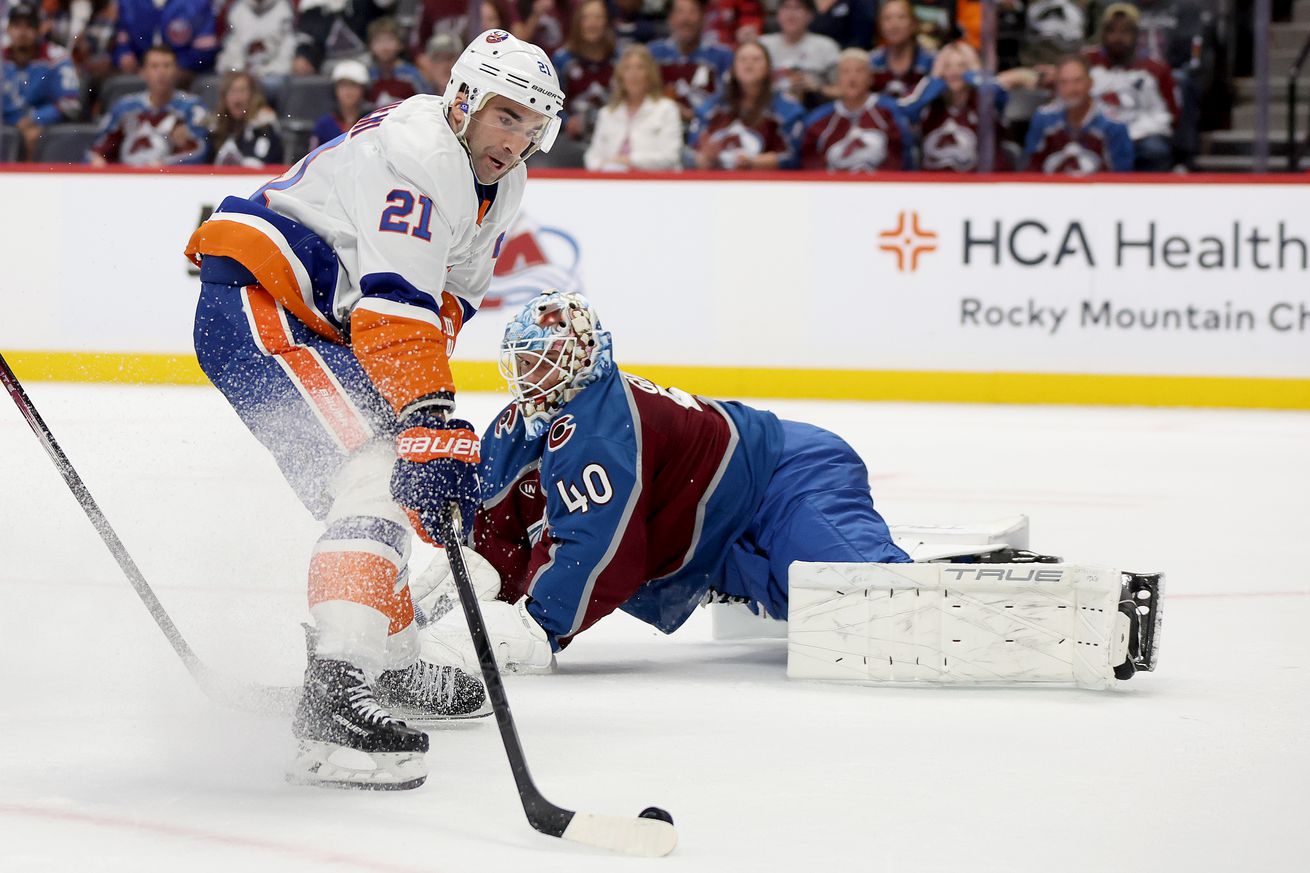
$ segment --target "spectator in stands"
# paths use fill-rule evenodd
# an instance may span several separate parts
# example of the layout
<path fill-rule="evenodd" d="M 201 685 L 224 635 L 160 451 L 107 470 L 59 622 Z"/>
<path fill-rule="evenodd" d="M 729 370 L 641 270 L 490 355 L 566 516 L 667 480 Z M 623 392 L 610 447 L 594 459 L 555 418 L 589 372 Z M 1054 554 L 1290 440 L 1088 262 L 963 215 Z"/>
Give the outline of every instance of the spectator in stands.
<path fill-rule="evenodd" d="M 368 69 L 359 61 L 348 59 L 336 62 L 332 74 L 335 109 L 317 120 L 314 126 L 310 143 L 311 150 L 343 134 L 370 110 L 367 101 L 367 90 L 370 84 Z"/>
<path fill-rule="evenodd" d="M 3 53 L 3 84 L 11 103 L 4 122 L 16 127 L 20 135 L 24 154 L 29 158 L 34 154 L 36 142 L 45 126 L 65 121 L 76 120 L 81 111 L 80 88 L 77 72 L 63 49 L 43 41 L 39 36 L 40 16 L 38 8 L 33 3 L 21 3 L 10 8 L 7 23 L 8 46 Z"/>
<path fill-rule="evenodd" d="M 860 49 L 848 49 L 841 52 L 836 68 L 837 99 L 814 110 L 804 119 L 800 161 L 803 169 L 856 173 L 909 170 L 914 168 L 914 136 L 905 116 L 897 111 L 895 101 L 871 92 L 873 78 L 868 53 Z"/>
<path fill-rule="evenodd" d="M 980 123 L 978 94 L 980 59 L 971 46 L 963 41 L 946 45 L 937 55 L 925 96 L 932 98 L 916 116 L 921 138 L 921 166 L 923 170 L 943 172 L 973 172 L 979 169 Z M 1017 149 L 1007 138 L 1003 119 L 1010 84 L 1035 84 L 1036 75 L 1029 70 L 1009 70 L 997 75 L 994 87 L 993 112 L 991 118 L 994 147 L 992 169 L 1009 170 L 1014 168 Z"/>
<path fill-rule="evenodd" d="M 920 44 L 926 48 L 934 51 L 956 37 L 956 12 L 957 0 L 910 0 L 912 15 L 916 23 L 916 37 Z"/>
<path fill-rule="evenodd" d="M 133 166 L 154 166 L 202 163 L 205 154 L 207 131 L 204 125 L 206 113 L 203 104 L 194 96 L 176 89 L 179 73 L 174 51 L 165 44 L 147 48 L 141 63 L 141 73 L 146 85 L 146 91 L 123 97 L 111 107 L 88 154 L 89 163 L 98 166 L 115 163 Z"/>
<path fill-rule="evenodd" d="M 709 35 L 721 45 L 732 48 L 757 39 L 764 30 L 764 10 L 760 0 L 707 0 L 705 7 L 705 26 Z"/>
<path fill-rule="evenodd" d="M 1088 0 L 1028 0 L 1026 8 L 1024 37 L 1020 50 L 1020 60 L 1026 66 L 1034 67 L 1053 64 L 1063 57 L 1079 50 L 1088 33 Z"/>
<path fill-rule="evenodd" d="M 84 83 L 94 86 L 113 73 L 114 68 L 112 54 L 116 38 L 117 9 L 114 0 L 47 0 L 45 5 L 48 30 L 46 35 L 48 40 L 68 52 Z"/>
<path fill-rule="evenodd" d="M 284 164 L 284 145 L 279 131 L 277 113 L 268 106 L 258 80 L 246 72 L 228 72 L 224 77 L 220 86 L 218 103 L 208 141 L 208 161 L 218 165 L 233 165 L 257 168 L 270 164 Z"/>
<path fill-rule="evenodd" d="M 297 40 L 296 55 L 293 61 L 293 75 L 313 75 L 323 68 L 326 62 L 344 59 L 362 59 L 367 53 L 366 41 L 368 27 L 371 22 L 387 14 L 387 10 L 395 6 L 398 0 L 300 0 L 297 9 Z"/>
<path fill-rule="evenodd" d="M 1175 158 L 1189 166 L 1199 148 L 1199 131 L 1202 102 L 1214 86 L 1217 46 L 1215 15 L 1193 0 L 1133 0 L 1132 5 L 1139 10 L 1137 58 L 1160 62 L 1171 69 L 1178 91 L 1179 113 L 1176 119 L 1173 141 Z M 1226 101 L 1213 94 L 1211 105 L 1222 112 Z"/>
<path fill-rule="evenodd" d="M 680 169 L 684 132 L 677 104 L 663 95 L 659 69 L 648 48 L 640 44 L 633 44 L 624 51 L 615 72 L 610 100 L 600 111 L 592 140 L 585 154 L 585 167 L 592 171 L 661 170 Z"/>
<path fill-rule="evenodd" d="M 772 91 L 772 71 L 767 52 L 758 42 L 752 41 L 738 47 L 723 95 L 699 110 L 691 137 L 694 149 L 694 161 L 697 168 L 749 169 L 770 170 L 794 166 L 803 110 L 799 105 Z"/>
<path fill-rule="evenodd" d="M 640 43 L 645 44 L 664 35 L 665 3 L 648 3 L 644 0 L 611 0 L 611 21 L 621 45 L 632 43 Z"/>
<path fill-rule="evenodd" d="M 837 42 L 841 48 L 863 47 L 871 45 L 873 40 L 876 4 L 875 0 L 816 0 L 816 18 L 809 28 L 811 32 L 827 36 Z"/>
<path fill-rule="evenodd" d="M 813 108 L 823 101 L 824 88 L 831 76 L 841 50 L 836 42 L 829 37 L 808 32 L 815 15 L 814 0 L 781 0 L 777 10 L 777 21 L 781 32 L 762 35 L 758 40 L 769 53 L 771 64 L 775 71 L 774 88 L 789 98 L 809 108 Z"/>
<path fill-rule="evenodd" d="M 238 71 L 250 73 L 259 78 L 266 89 L 277 91 L 291 72 L 296 46 L 296 36 L 294 28 L 294 11 L 290 0 L 235 0 L 226 13 L 227 28 L 217 62 L 217 69 L 222 72 Z"/>
<path fill-rule="evenodd" d="M 517 21 L 511 22 L 508 28 L 515 36 L 535 44 L 552 57 L 563 47 L 566 40 L 570 5 L 568 0 L 520 0 L 517 9 Z"/>
<path fill-rule="evenodd" d="M 418 21 L 411 31 L 410 50 L 417 59 L 434 36 L 445 34 L 452 36 L 462 48 L 473 37 L 488 29 L 509 29 L 510 17 L 505 0 L 483 0 L 480 4 L 480 21 L 472 21 L 469 16 L 470 0 L 422 0 Z"/>
<path fill-rule="evenodd" d="M 116 46 L 113 53 L 114 63 L 122 73 L 136 73 L 143 62 L 145 53 L 153 46 L 164 45 L 171 49 L 176 59 L 176 65 L 187 83 L 197 73 L 209 72 L 213 69 L 219 46 L 214 11 L 210 0 L 117 0 L 118 8 Z"/>
<path fill-rule="evenodd" d="M 934 58 L 932 53 L 920 46 L 917 40 L 918 25 L 908 0 L 886 0 L 879 11 L 878 28 L 881 44 L 870 56 L 870 63 L 873 74 L 873 92 L 899 100 L 911 94 L 920 81 L 931 72 Z"/>
<path fill-rule="evenodd" d="M 1158 61 L 1136 58 L 1139 12 L 1127 2 L 1108 6 L 1102 19 L 1100 47 L 1089 53 L 1094 95 L 1116 119 L 1126 125 L 1133 142 L 1136 169 L 1140 171 L 1167 171 L 1174 165 L 1172 136 L 1179 113 L 1175 84 L 1169 67 Z"/>
<path fill-rule="evenodd" d="M 1131 172 L 1134 164 L 1133 144 L 1124 125 L 1108 117 L 1093 98 L 1091 68 L 1086 58 L 1072 54 L 1057 64 L 1055 82 L 1058 103 L 1037 112 L 1031 120 L 1024 152 L 1024 169 L 1051 174 L 1084 175 L 1097 172 Z"/>
<path fill-rule="evenodd" d="M 369 47 L 372 65 L 369 71 L 372 82 L 368 96 L 371 103 L 377 107 L 396 102 L 421 93 L 428 93 L 429 88 L 417 67 L 402 58 L 403 44 L 399 27 L 394 18 L 384 17 L 373 20 L 368 29 Z"/>
<path fill-rule="evenodd" d="M 1201 49 L 1209 42 L 1211 14 L 1195 0 L 1131 0 L 1130 4 L 1139 12 L 1137 57 L 1162 62 L 1175 71 L 1189 67 L 1196 50 Z M 1114 5 L 1110 0 L 1097 0 L 1093 8 L 1101 19 L 1109 5 Z M 1121 3 L 1125 0 L 1113 0 Z"/>
<path fill-rule="evenodd" d="M 616 57 L 617 38 L 610 24 L 605 0 L 583 0 L 575 8 L 568 38 L 563 49 L 555 55 L 553 62 L 565 92 L 565 104 L 567 111 L 563 131 L 570 138 L 581 141 L 589 140 L 600 108 L 607 100 Z"/>
<path fill-rule="evenodd" d="M 716 43 L 703 33 L 704 17 L 704 0 L 672 0 L 667 19 L 670 37 L 650 43 L 651 53 L 659 65 L 666 95 L 677 101 L 684 124 L 690 123 L 699 109 L 709 100 L 717 97 L 733 60 L 732 52 Z"/>
<path fill-rule="evenodd" d="M 422 54 L 418 56 L 417 63 L 423 78 L 428 84 L 432 93 L 442 94 L 451 77 L 453 64 L 462 51 L 462 46 L 458 38 L 452 33 L 446 32 L 433 35 L 427 44 Z"/>

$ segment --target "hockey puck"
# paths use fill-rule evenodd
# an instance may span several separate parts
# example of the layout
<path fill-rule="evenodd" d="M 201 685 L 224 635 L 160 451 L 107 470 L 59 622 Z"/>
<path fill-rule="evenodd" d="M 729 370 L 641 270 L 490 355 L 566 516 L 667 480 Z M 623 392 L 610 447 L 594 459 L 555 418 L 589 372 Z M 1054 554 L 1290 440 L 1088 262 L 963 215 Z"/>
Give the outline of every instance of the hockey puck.
<path fill-rule="evenodd" d="M 638 816 L 643 818 L 659 820 L 672 825 L 674 824 L 671 814 L 662 808 L 652 806 L 645 809 Z"/>

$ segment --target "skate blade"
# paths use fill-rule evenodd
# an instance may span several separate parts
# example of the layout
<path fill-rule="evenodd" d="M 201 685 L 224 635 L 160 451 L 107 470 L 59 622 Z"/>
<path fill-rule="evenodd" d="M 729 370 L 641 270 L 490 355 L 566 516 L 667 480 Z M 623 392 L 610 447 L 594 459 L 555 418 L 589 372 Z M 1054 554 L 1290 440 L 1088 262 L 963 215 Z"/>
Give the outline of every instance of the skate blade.
<path fill-rule="evenodd" d="M 285 772 L 286 781 L 291 784 L 350 790 L 407 790 L 416 788 L 424 784 L 428 774 L 423 754 L 415 752 L 389 753 L 367 753 L 323 742 L 300 740 L 297 754 Z M 371 769 L 353 766 L 340 759 L 347 756 L 374 764 Z"/>
<path fill-rule="evenodd" d="M 411 726 L 416 726 L 425 728 L 439 726 L 444 723 L 473 720 L 483 718 L 494 713 L 489 700 L 485 701 L 476 709 L 466 713 L 443 713 L 435 714 L 428 711 L 408 708 L 400 706 L 387 707 L 392 715 L 396 718 Z"/>

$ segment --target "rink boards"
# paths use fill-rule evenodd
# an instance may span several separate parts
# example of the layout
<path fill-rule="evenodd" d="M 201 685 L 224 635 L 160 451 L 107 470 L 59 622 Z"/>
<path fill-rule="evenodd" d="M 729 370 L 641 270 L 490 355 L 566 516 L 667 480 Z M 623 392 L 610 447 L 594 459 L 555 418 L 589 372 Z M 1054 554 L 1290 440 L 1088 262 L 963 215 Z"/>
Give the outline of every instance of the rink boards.
<path fill-rule="evenodd" d="M 495 347 L 507 314 L 543 286 L 580 290 L 596 301 L 624 364 L 660 381 L 708 394 L 823 398 L 1310 408 L 1310 216 L 1305 207 L 1305 184 L 1283 176 L 1260 181 L 1136 176 L 1131 181 L 1054 183 L 1027 176 L 971 178 L 916 176 L 911 183 L 801 175 L 601 177 L 534 172 L 518 223 L 505 241 L 487 305 L 460 335 L 457 376 L 468 389 L 496 389 Z M 191 230 L 226 194 L 252 192 L 268 173 L 21 171 L 0 171 L 0 201 L 7 204 L 0 244 L 0 346 L 26 378 L 163 382 L 203 381 L 189 349 L 197 278 L 180 251 Z"/>

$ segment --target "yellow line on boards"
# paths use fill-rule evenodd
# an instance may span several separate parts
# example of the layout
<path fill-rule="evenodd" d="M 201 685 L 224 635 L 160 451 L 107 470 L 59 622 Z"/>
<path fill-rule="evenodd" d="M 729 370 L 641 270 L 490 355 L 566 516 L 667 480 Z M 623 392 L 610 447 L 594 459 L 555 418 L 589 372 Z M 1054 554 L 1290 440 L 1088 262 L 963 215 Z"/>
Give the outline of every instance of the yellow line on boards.
<path fill-rule="evenodd" d="M 877 371 L 649 365 L 634 365 L 624 368 L 664 385 L 672 385 L 703 395 L 720 397 L 829 399 L 840 400 L 1174 406 L 1229 408 L 1310 409 L 1310 379 L 1289 378 L 1007 373 Z M 21 380 L 36 381 L 194 385 L 209 383 L 192 355 L 14 351 L 4 354 Z M 504 392 L 504 383 L 492 362 L 453 361 L 455 380 L 462 390 Z"/>

